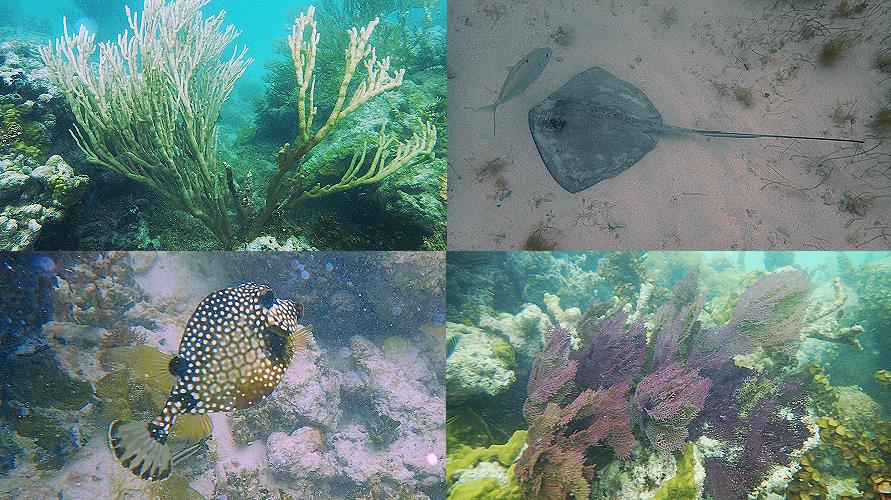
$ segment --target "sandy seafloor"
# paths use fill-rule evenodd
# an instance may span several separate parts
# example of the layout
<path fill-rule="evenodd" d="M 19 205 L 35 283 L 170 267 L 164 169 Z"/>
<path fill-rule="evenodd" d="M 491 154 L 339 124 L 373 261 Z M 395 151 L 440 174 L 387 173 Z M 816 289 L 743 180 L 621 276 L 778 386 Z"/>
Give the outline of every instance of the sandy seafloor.
<path fill-rule="evenodd" d="M 883 248 L 888 246 L 891 185 L 891 141 L 880 142 L 869 124 L 891 97 L 891 78 L 874 67 L 875 54 L 891 30 L 891 2 L 869 2 L 866 11 L 851 18 L 832 18 L 836 1 L 718 0 L 671 2 L 652 0 L 450 0 L 449 5 L 449 249 L 522 249 L 530 235 L 541 236 L 545 246 L 559 249 L 708 248 L 754 249 Z M 598 65 L 644 90 L 668 124 L 697 128 L 865 139 L 859 151 L 852 144 L 768 139 L 709 139 L 693 136 L 660 139 L 655 149 L 631 168 L 576 195 L 563 191 L 547 172 L 528 130 L 527 112 L 579 72 Z M 511 65 L 540 45 L 554 48 L 554 55 L 541 77 L 523 94 L 498 108 L 497 137 L 493 139 L 491 114 L 477 109 L 494 101 Z M 850 28 L 862 39 L 834 66 L 826 67 L 817 62 L 822 42 Z M 754 102 L 747 108 L 733 96 L 734 86 L 754 88 Z M 800 23 L 808 18 L 817 29 L 812 39 L 800 40 Z M 836 123 L 832 116 L 839 102 L 854 115 Z M 662 9 L 674 7 L 676 21 L 663 24 Z M 560 43 L 552 36 L 560 30 L 568 34 Z M 866 200 L 866 207 L 848 201 Z"/>

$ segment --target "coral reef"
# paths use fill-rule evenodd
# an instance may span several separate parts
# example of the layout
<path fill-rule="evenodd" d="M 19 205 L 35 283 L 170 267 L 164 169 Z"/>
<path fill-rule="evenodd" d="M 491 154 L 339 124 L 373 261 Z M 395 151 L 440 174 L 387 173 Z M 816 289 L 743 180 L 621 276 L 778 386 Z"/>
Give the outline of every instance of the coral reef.
<path fill-rule="evenodd" d="M 507 313 L 501 313 L 494 317 L 486 313 L 479 318 L 479 327 L 486 330 L 500 334 L 505 337 L 514 350 L 526 357 L 531 358 L 540 348 L 547 332 L 552 328 L 553 324 L 551 318 L 535 304 L 526 304 L 520 312 L 514 315 Z M 574 329 L 574 324 L 568 326 Z M 561 327 L 565 328 L 561 322 Z"/>
<path fill-rule="evenodd" d="M 26 250 L 31 248 L 39 236 L 44 225 L 61 220 L 65 214 L 65 210 L 79 201 L 86 191 L 88 178 L 82 175 L 76 175 L 71 167 L 59 156 L 51 156 L 44 165 L 35 166 L 20 156 L 13 160 L 0 160 L 0 166 L 4 170 L 0 174 L 0 200 L 5 206 L 0 215 L 0 248 L 8 250 Z"/>
<path fill-rule="evenodd" d="M 481 329 L 453 323 L 446 323 L 448 335 L 461 335 L 461 340 L 446 364 L 446 373 L 447 389 L 450 400 L 457 402 L 470 396 L 483 394 L 493 396 L 506 390 L 517 379 L 513 369 L 513 357 L 510 345 L 499 337 L 492 335 Z"/>
<path fill-rule="evenodd" d="M 442 286 L 442 256 L 392 256 L 333 254 L 252 256 L 245 254 L 136 254 L 116 253 L 0 254 L 0 293 L 9 298 L 0 309 L 1 335 L 0 467 L 5 475 L 0 484 L 0 497 L 44 498 L 64 491 L 66 496 L 102 498 L 120 496 L 154 497 L 305 498 L 434 498 L 442 495 L 445 449 L 445 405 L 442 353 L 427 355 L 443 338 L 442 330 L 412 334 L 420 318 L 393 319 L 383 311 L 364 313 L 362 307 L 332 315 L 321 305 L 306 309 L 323 344 L 312 342 L 295 359 L 278 388 L 261 405 L 231 414 L 212 414 L 213 438 L 191 452 L 168 481 L 151 486 L 116 465 L 106 443 L 108 422 L 114 418 L 147 420 L 155 416 L 169 389 L 145 377 L 133 354 L 148 348 L 174 352 L 196 296 L 202 296 L 220 280 L 229 283 L 245 274 L 269 281 L 290 294 L 315 274 L 312 290 L 326 299 L 352 279 L 381 294 L 389 286 L 414 284 L 416 290 L 406 292 L 403 306 L 417 312 L 430 306 L 441 312 L 445 305 L 430 295 L 431 287 Z M 386 336 L 341 336 L 334 324 L 364 326 L 363 331 L 387 331 Z M 176 425 L 170 442 L 176 451 L 191 443 L 178 435 Z M 420 267 L 426 272 L 407 272 Z"/>
<path fill-rule="evenodd" d="M 617 307 L 616 301 L 593 303 L 578 319 L 573 333 L 561 327 L 551 327 L 532 365 L 523 412 L 529 424 L 526 448 L 516 462 L 514 477 L 526 496 L 556 498 L 588 496 L 598 469 L 603 466 L 604 479 L 618 473 L 605 452 L 609 445 L 618 459 L 636 462 L 652 455 L 632 452 L 634 425 L 646 436 L 646 448 L 663 455 L 681 451 L 670 473 L 665 474 L 660 492 L 651 486 L 645 497 L 671 498 L 680 491 L 693 496 L 705 490 L 717 498 L 730 489 L 720 481 L 723 469 L 734 469 L 734 478 L 744 491 L 754 491 L 778 467 L 787 466 L 801 451 L 813 433 L 805 422 L 807 399 L 802 397 L 801 384 L 791 380 L 780 381 L 734 365 L 734 355 L 762 350 L 778 355 L 798 349 L 810 287 L 804 273 L 788 269 L 747 282 L 732 304 L 726 325 L 703 325 L 700 319 L 705 304 L 698 287 L 698 272 L 693 270 L 677 281 L 668 299 L 652 315 L 644 315 L 655 288 L 641 285 L 637 311 L 632 315 L 629 306 Z M 711 439 L 722 452 L 699 455 L 698 446 L 687 445 L 687 437 Z M 546 300 L 552 312 L 564 311 L 551 296 Z M 712 471 L 714 478 L 702 482 L 706 470 Z M 727 453 L 728 449 L 740 450 L 741 456 Z M 780 441 L 762 436 L 784 436 Z M 779 332 L 778 339 L 766 332 Z"/>
<path fill-rule="evenodd" d="M 363 28 L 350 28 L 342 77 L 326 121 L 314 128 L 316 112 L 315 64 L 319 37 L 312 5 L 296 19 L 288 43 L 296 77 L 299 130 L 293 143 L 287 143 L 277 153 L 277 166 L 266 187 L 264 205 L 253 211 L 253 196 L 245 196 L 248 177 L 240 187 L 230 166 L 221 159 L 216 128 L 223 105 L 249 64 L 244 48 L 227 60 L 219 58 L 239 33 L 231 26 L 225 26 L 223 14 L 204 19 L 200 11 L 208 0 L 176 0 L 171 2 L 147 1 L 142 16 L 127 12 L 132 35 L 127 33 L 101 51 L 98 72 L 90 66 L 89 57 L 96 51 L 95 38 L 82 26 L 78 33 L 69 35 L 66 24 L 64 35 L 53 44 L 40 50 L 53 81 L 64 93 L 77 121 L 75 140 L 89 161 L 148 185 L 174 205 L 201 222 L 226 249 L 241 241 L 252 241 L 262 234 L 271 219 L 308 201 L 382 181 L 401 168 L 416 165 L 431 156 L 436 142 L 436 126 L 430 121 L 406 125 L 413 132 L 405 142 L 386 130 L 386 122 L 373 124 L 374 134 L 351 141 L 351 160 L 334 162 L 339 180 L 331 183 L 328 171 L 314 176 L 306 172 L 308 155 L 335 129 L 346 130 L 345 118 L 377 96 L 403 85 L 404 70 L 390 71 L 390 58 L 379 59 L 368 41 L 380 21 L 376 17 Z M 432 193 L 440 171 L 424 180 L 425 173 L 416 172 L 412 182 Z M 352 79 L 361 62 L 368 73 L 356 86 Z M 398 196 L 389 202 L 415 209 L 421 206 Z M 431 208 L 433 221 L 440 219 L 444 207 L 437 203 Z M 172 57 L 153 57 L 162 49 Z M 230 204 L 238 216 L 230 219 Z M 427 232 L 434 233 L 433 222 Z"/>

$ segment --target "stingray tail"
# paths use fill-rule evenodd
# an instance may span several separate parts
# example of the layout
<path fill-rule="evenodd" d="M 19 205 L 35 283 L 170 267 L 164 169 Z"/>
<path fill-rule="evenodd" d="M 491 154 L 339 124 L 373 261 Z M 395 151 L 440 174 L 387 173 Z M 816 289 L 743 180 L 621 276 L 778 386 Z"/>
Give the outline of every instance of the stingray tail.
<path fill-rule="evenodd" d="M 808 136 L 801 136 L 772 134 L 750 133 L 744 133 L 720 131 L 709 130 L 691 129 L 692 132 L 705 136 L 712 137 L 735 138 L 777 138 L 790 139 L 813 140 L 858 143 L 862 144 L 865 141 L 852 139 L 838 138 L 832 138 Z"/>

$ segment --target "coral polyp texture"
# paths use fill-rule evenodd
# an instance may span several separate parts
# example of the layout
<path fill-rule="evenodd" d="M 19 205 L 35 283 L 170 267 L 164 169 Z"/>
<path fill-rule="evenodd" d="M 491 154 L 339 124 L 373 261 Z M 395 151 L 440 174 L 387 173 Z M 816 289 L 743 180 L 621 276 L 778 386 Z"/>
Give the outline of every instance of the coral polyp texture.
<path fill-rule="evenodd" d="M 105 217 L 139 198 L 143 233 L 133 245 L 139 248 L 161 246 L 175 249 L 297 247 L 444 249 L 445 199 L 440 196 L 445 165 L 435 157 L 443 152 L 444 139 L 438 149 L 438 126 L 443 129 L 445 90 L 443 39 L 435 37 L 440 7 L 430 2 L 405 2 L 384 7 L 340 12 L 327 6 L 320 15 L 312 5 L 305 7 L 287 31 L 277 31 L 280 21 L 271 14 L 263 19 L 277 27 L 268 31 L 268 47 L 256 44 L 257 34 L 252 32 L 251 54 L 258 54 L 258 64 L 274 68 L 276 36 L 286 40 L 289 75 L 287 86 L 279 85 L 277 69 L 268 70 L 271 93 L 287 94 L 292 128 L 268 124 L 268 101 L 254 102 L 258 82 L 246 44 L 238 44 L 241 33 L 224 10 L 212 15 L 214 0 L 145 0 L 141 10 L 110 4 L 101 15 L 104 30 L 111 26 L 109 11 L 118 11 L 127 29 L 110 42 L 97 39 L 93 17 L 58 19 L 62 35 L 46 46 L 21 41 L 14 58 L 0 59 L 10 70 L 0 73 L 10 84 L 0 86 L 0 155 L 43 159 L 62 149 L 78 173 L 99 171 L 95 192 L 47 237 L 47 246 L 114 246 L 122 227 L 105 228 L 111 234 L 99 236 L 75 229 L 76 240 L 67 242 L 58 234 L 78 219 L 99 228 L 110 222 L 93 220 L 95 209 Z M 39 98 L 22 98 L 16 87 L 43 85 L 40 79 L 48 80 Z M 386 224 L 403 228 L 397 241 L 376 241 Z M 170 223 L 193 235 L 186 238 L 151 220 Z M 425 13 L 420 19 L 409 17 L 409 11 Z M 367 209 L 357 213 L 351 199 Z M 54 121 L 41 119 L 48 109 Z"/>
<path fill-rule="evenodd" d="M 565 269 L 583 268 L 610 278 L 585 279 L 589 304 L 570 326 L 563 311 L 583 301 L 584 293 L 558 300 L 552 293 L 526 289 L 509 302 L 500 298 L 494 314 L 503 320 L 491 323 L 492 312 L 484 312 L 474 329 L 524 345 L 514 360 L 515 383 L 497 394 L 467 400 L 448 398 L 449 498 L 712 498 L 716 500 L 750 498 L 880 498 L 887 482 L 888 445 L 884 415 L 891 402 L 886 364 L 889 339 L 871 330 L 879 304 L 859 304 L 859 296 L 888 296 L 888 287 L 858 291 L 863 282 L 882 283 L 891 255 L 883 253 L 858 254 L 856 264 L 829 252 L 764 257 L 772 272 L 746 261 L 746 254 L 704 255 L 693 260 L 688 254 L 652 252 L 640 258 L 636 267 L 616 267 L 617 257 L 603 258 L 602 254 L 546 253 L 533 258 L 494 254 L 484 258 L 449 260 L 449 271 L 470 302 L 495 290 L 512 290 L 503 276 L 544 276 L 557 270 L 551 283 L 564 288 Z M 525 430 L 525 446 L 511 462 L 500 455 L 497 463 L 480 453 L 472 464 L 458 459 L 472 451 L 514 442 Z M 549 320 L 533 322 L 537 327 L 505 334 L 504 325 L 536 308 Z M 829 382 L 828 370 L 814 361 L 827 364 L 850 385 L 836 387 Z M 449 295 L 449 309 L 463 311 L 458 295 Z M 525 420 L 518 422 L 505 415 L 522 410 Z M 846 286 L 846 277 L 859 276 L 861 284 Z M 525 356 L 529 344 L 541 347 Z M 605 285 L 623 282 L 617 290 Z"/>

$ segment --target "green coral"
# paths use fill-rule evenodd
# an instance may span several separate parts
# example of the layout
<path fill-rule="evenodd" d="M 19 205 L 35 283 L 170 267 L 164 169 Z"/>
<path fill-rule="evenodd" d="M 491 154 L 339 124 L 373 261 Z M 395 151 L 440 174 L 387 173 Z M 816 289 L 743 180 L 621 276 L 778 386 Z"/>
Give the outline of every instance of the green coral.
<path fill-rule="evenodd" d="M 675 455 L 677 466 L 677 472 L 675 476 L 663 483 L 652 498 L 652 500 L 692 500 L 698 498 L 699 491 L 695 476 L 695 451 L 692 443 L 688 443 L 685 453 L 681 455 L 677 453 Z"/>
<path fill-rule="evenodd" d="M 47 186 L 54 201 L 64 207 L 68 207 L 80 201 L 86 192 L 88 184 L 88 177 L 81 175 L 74 175 L 73 171 L 64 162 L 60 156 L 54 156 L 49 159 L 47 165 L 56 171 L 46 179 Z"/>
<path fill-rule="evenodd" d="M 495 460 L 506 467 L 512 466 L 525 445 L 526 430 L 517 430 L 505 444 L 496 444 L 485 448 L 481 447 L 473 448 L 466 445 L 448 455 L 448 462 L 446 468 L 446 484 L 451 485 L 455 472 L 475 466 L 478 462 Z"/>
<path fill-rule="evenodd" d="M 494 352 L 496 358 L 504 363 L 505 366 L 510 367 L 514 366 L 516 361 L 514 351 L 510 344 L 502 340 L 495 340 L 489 345 Z"/>
<path fill-rule="evenodd" d="M 49 144 L 45 126 L 34 118 L 34 104 L 28 103 L 13 104 L 4 102 L 0 106 L 0 154 L 8 154 L 14 156 L 23 155 L 31 159 L 40 160 L 44 155 L 43 151 Z"/>

